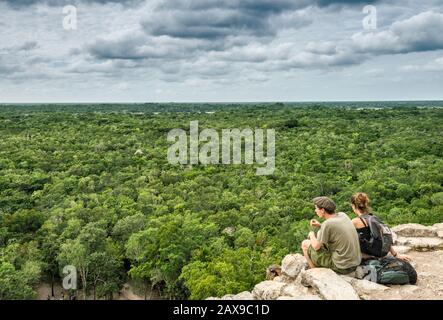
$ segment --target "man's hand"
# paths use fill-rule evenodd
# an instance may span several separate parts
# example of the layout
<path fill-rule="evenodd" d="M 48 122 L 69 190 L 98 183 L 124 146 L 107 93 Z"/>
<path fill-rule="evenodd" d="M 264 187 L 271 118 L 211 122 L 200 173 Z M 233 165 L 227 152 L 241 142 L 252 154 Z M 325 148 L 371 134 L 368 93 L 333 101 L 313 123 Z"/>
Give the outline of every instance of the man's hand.
<path fill-rule="evenodd" d="M 313 227 L 321 227 L 321 222 L 320 224 L 317 220 L 313 219 L 311 220 L 310 221 L 310 226 Z"/>

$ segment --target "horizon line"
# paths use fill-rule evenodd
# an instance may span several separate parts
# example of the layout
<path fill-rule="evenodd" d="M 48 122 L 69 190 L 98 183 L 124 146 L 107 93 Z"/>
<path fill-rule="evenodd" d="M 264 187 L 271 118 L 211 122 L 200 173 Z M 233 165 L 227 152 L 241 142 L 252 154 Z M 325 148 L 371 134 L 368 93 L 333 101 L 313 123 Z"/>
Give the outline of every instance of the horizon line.
<path fill-rule="evenodd" d="M 249 104 L 260 103 L 264 104 L 291 103 L 349 103 L 356 102 L 354 103 L 371 102 L 443 102 L 443 99 L 439 99 L 435 100 L 434 99 L 416 100 L 402 100 L 397 100 L 307 100 L 291 101 L 287 100 L 257 101 L 167 101 L 161 102 L 147 101 L 141 102 L 121 101 L 101 102 L 97 101 L 83 102 L 0 102 L 0 106 L 9 105 L 41 105 L 45 104 L 54 105 L 68 105 L 79 104 L 83 105 L 88 104 L 99 104 L 103 105 L 112 104 L 219 104 Z"/>

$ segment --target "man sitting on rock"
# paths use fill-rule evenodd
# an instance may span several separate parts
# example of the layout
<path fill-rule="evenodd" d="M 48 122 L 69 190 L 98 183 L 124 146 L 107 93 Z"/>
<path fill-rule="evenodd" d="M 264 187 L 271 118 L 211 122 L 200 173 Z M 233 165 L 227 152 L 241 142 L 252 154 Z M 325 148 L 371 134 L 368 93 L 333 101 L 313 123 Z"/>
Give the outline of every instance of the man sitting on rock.
<path fill-rule="evenodd" d="M 314 219 L 310 221 L 311 227 L 321 227 L 317 235 L 312 230 L 309 234 L 309 240 L 302 241 L 302 249 L 310 268 L 328 268 L 340 274 L 347 274 L 354 271 L 361 261 L 361 254 L 358 235 L 352 222 L 348 216 L 344 213 L 335 213 L 336 205 L 332 200 L 326 197 L 318 197 L 313 200 L 317 216 L 326 220 L 322 225 Z"/>

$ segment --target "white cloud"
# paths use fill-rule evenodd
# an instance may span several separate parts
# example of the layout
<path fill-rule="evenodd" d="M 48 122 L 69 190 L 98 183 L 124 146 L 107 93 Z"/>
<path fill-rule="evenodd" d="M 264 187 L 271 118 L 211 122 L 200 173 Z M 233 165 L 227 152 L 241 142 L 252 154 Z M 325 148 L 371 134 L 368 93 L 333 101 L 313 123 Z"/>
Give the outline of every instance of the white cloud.
<path fill-rule="evenodd" d="M 443 49 L 443 14 L 431 11 L 427 11 L 414 16 L 406 20 L 396 22 L 387 30 L 379 32 L 367 33 L 360 32 L 352 36 L 353 45 L 356 51 L 375 54 L 391 54 L 415 52 L 438 50 Z"/>

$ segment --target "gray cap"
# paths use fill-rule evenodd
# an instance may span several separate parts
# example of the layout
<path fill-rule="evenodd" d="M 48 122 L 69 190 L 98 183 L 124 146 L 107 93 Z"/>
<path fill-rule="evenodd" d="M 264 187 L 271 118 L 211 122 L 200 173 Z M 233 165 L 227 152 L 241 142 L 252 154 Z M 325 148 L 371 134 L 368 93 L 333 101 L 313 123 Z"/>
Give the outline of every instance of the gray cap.
<path fill-rule="evenodd" d="M 336 205 L 334 201 L 327 197 L 317 197 L 313 199 L 314 204 L 318 207 L 322 209 L 324 209 L 329 213 L 335 213 L 336 207 Z"/>

